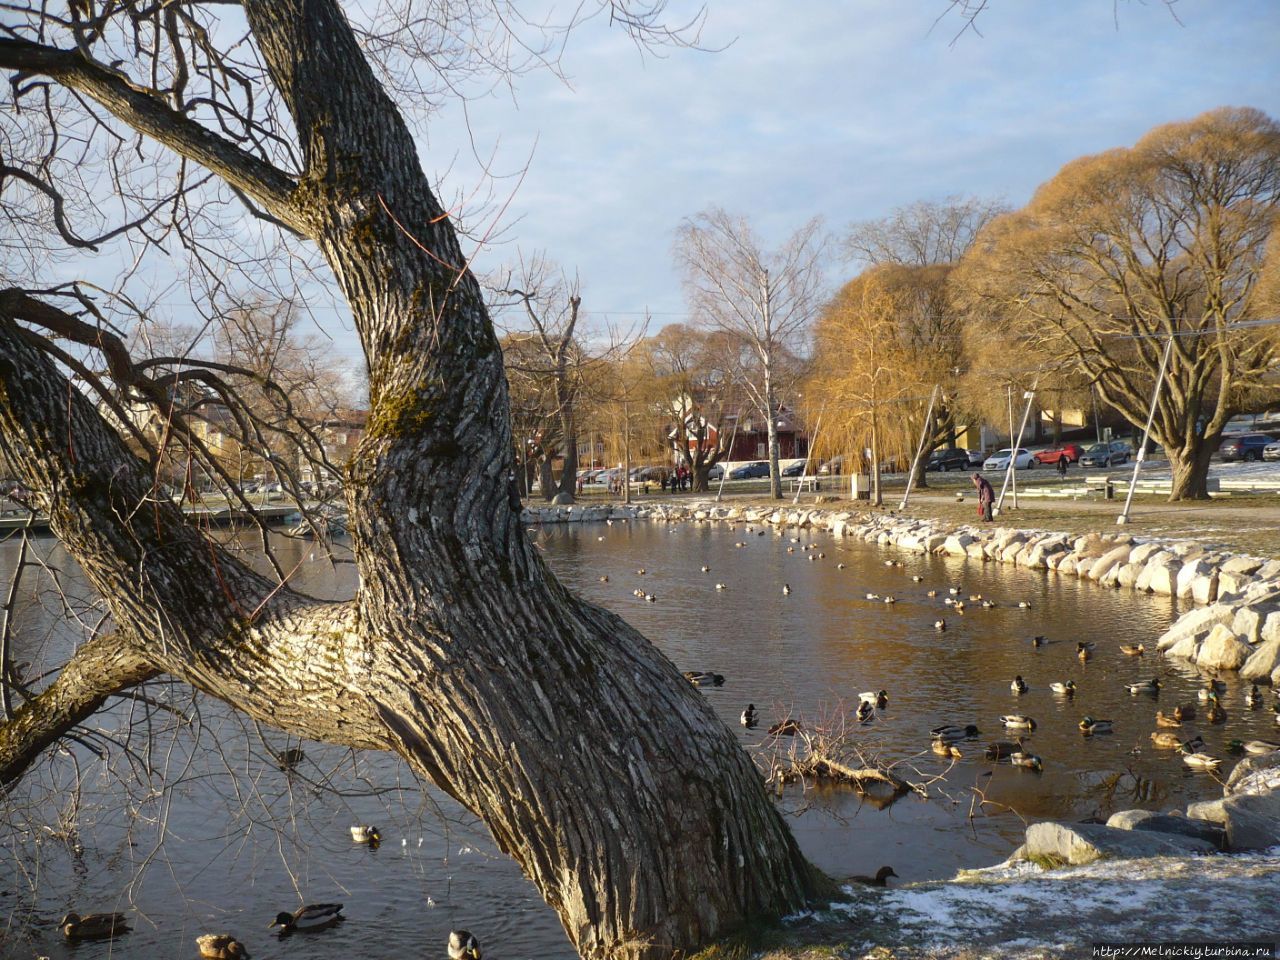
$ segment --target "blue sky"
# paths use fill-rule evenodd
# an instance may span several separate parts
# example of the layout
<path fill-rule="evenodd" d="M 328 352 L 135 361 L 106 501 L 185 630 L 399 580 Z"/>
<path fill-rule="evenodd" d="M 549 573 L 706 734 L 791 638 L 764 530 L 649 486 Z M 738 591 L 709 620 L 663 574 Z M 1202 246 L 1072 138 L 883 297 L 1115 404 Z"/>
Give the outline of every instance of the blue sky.
<path fill-rule="evenodd" d="M 505 216 L 505 241 L 483 253 L 476 266 L 487 269 L 539 248 L 582 277 L 584 307 L 622 322 L 649 308 L 657 326 L 684 318 L 685 303 L 671 257 L 672 233 L 681 219 L 713 203 L 750 216 L 768 242 L 778 242 L 809 217 L 820 213 L 836 236 L 852 221 L 881 216 L 900 204 L 957 193 L 1002 197 L 1017 206 L 1072 157 L 1134 142 L 1149 128 L 1225 104 L 1254 106 L 1280 118 L 1280 3 L 1272 0 L 1178 0 L 1175 20 L 1161 0 L 1017 3 L 997 0 L 980 20 L 981 35 L 955 36 L 962 23 L 953 16 L 934 23 L 947 0 L 711 0 L 703 38 L 707 46 L 730 45 L 717 53 L 674 49 L 661 58 L 640 54 L 622 32 L 599 21 L 586 24 L 571 39 L 562 64 L 570 84 L 545 74 L 522 78 L 514 101 L 506 93 L 468 104 L 469 133 L 459 109 L 446 110 L 421 141 L 424 166 L 466 195 L 484 180 L 467 144 L 473 138 L 480 156 L 496 150 L 496 170 L 514 173 L 533 157 Z M 854 267 L 833 260 L 829 275 L 833 284 L 851 277 Z M 492 188 L 505 198 L 514 184 L 500 180 Z"/>

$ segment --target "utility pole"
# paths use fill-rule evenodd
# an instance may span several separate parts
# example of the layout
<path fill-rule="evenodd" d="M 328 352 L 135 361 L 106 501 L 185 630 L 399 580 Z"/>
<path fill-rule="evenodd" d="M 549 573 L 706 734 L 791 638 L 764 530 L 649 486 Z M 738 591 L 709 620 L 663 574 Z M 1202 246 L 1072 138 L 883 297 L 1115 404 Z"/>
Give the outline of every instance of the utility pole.
<path fill-rule="evenodd" d="M 915 476 L 928 434 L 935 402 L 940 387 L 935 384 L 931 393 L 928 407 L 922 428 L 919 444 L 909 472 L 906 488 L 899 509 L 905 509 L 914 484 Z"/>
<path fill-rule="evenodd" d="M 1013 479 L 1014 509 L 1017 509 L 1016 488 L 1016 468 L 1017 452 L 1024 434 L 1030 411 L 1038 385 L 1038 376 L 1031 390 L 1024 393 L 1027 402 L 1016 440 L 1012 446 L 1004 484 L 995 507 L 998 511 L 1003 502 L 1006 488 Z"/>
<path fill-rule="evenodd" d="M 1122 513 L 1117 518 L 1117 525 L 1123 525 L 1128 522 L 1131 505 L 1135 491 L 1141 466 L 1145 459 L 1148 441 L 1156 410 L 1159 395 L 1171 356 L 1174 339 L 1172 333 L 1168 339 L 1159 370 L 1157 379 L 1153 390 L 1149 413 L 1144 429 L 1141 444 L 1135 455 L 1134 468 Z"/>

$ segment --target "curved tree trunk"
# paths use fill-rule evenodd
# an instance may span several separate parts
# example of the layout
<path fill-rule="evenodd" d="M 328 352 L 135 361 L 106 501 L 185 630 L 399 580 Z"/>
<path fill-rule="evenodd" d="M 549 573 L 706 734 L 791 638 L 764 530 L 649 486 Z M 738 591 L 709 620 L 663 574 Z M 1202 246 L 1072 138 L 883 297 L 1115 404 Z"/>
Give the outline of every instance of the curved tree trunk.
<path fill-rule="evenodd" d="M 1209 442 L 1209 438 L 1198 438 L 1193 442 L 1182 448 L 1167 449 L 1172 475 L 1172 484 L 1169 502 L 1176 502 L 1186 500 L 1204 500 L 1209 499 L 1207 484 L 1211 458 L 1217 447 L 1217 441 Z"/>
<path fill-rule="evenodd" d="M 476 813 L 557 911 L 582 957 L 657 959 L 684 953 L 753 920 L 793 911 L 823 882 L 804 859 L 735 737 L 665 657 L 621 619 L 570 594 L 551 576 L 525 535 L 510 479 L 513 457 L 501 353 L 482 299 L 447 217 L 427 186 L 408 130 L 367 64 L 333 0 L 244 0 L 243 8 L 271 76 L 298 129 L 306 170 L 293 189 L 281 193 L 264 174 L 239 184 L 319 244 L 348 300 L 369 363 L 371 407 L 366 434 L 348 469 L 347 495 L 360 588 L 351 604 L 319 604 L 259 577 L 204 539 L 170 502 L 150 497 L 150 477 L 84 396 L 26 343 L 12 320 L 0 317 L 0 422 L 8 453 L 51 514 L 52 525 L 109 603 L 127 652 L 105 659 L 115 670 L 69 669 L 0 730 L 0 779 L 14 779 L 33 755 L 23 747 L 81 710 L 155 672 L 171 673 L 265 722 L 308 738 L 399 751 L 417 771 Z"/>

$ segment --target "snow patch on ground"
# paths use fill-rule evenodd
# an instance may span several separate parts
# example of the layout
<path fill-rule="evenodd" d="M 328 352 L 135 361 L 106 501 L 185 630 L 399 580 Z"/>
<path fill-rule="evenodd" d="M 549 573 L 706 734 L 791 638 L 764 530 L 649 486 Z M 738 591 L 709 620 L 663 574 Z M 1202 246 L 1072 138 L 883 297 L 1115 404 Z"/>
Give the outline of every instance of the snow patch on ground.
<path fill-rule="evenodd" d="M 886 946 L 899 958 L 993 956 L 1015 958 L 1088 955 L 1092 942 L 1110 940 L 1275 940 L 1280 934 L 1280 847 L 1260 854 L 1116 861 L 1044 872 L 1028 864 L 1006 864 L 980 871 L 968 871 L 955 881 L 924 883 L 896 889 L 846 888 L 851 900 L 830 905 L 830 916 L 853 921 L 868 937 L 864 947 Z"/>

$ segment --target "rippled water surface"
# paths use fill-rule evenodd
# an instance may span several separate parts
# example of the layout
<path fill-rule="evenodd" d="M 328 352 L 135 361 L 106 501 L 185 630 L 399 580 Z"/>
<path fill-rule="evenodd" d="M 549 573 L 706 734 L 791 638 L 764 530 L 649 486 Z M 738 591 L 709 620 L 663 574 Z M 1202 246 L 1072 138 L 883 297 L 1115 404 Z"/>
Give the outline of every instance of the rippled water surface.
<path fill-rule="evenodd" d="M 790 712 L 809 726 L 839 724 L 860 691 L 887 689 L 890 707 L 855 734 L 913 782 L 938 777 L 948 765 L 928 752 L 928 728 L 944 722 L 976 723 L 984 734 L 929 792 L 880 808 L 843 789 L 788 789 L 783 801 L 807 856 L 836 877 L 891 864 L 904 881 L 942 877 L 1001 859 L 1020 841 L 1024 819 L 1078 818 L 1136 805 L 1162 809 L 1218 793 L 1218 783 L 1149 745 L 1155 709 L 1194 699 L 1201 679 L 1156 656 L 1126 658 L 1118 644 L 1154 640 L 1177 614 L 1171 602 L 977 561 L 907 555 L 804 532 L 642 523 L 547 528 L 534 534 L 552 567 L 573 587 L 630 619 L 684 670 L 711 670 L 728 678 L 704 694 L 749 750 L 771 749 L 765 726 Z M 469 816 L 433 791 L 420 792 L 399 760 L 307 743 L 296 774 L 281 773 L 267 750 L 297 745 L 270 731 L 257 731 L 221 705 L 176 692 L 188 722 L 176 728 L 158 719 L 146 721 L 164 732 L 147 743 L 144 704 L 117 702 L 103 725 L 136 726 L 116 742 L 85 740 L 108 753 L 112 770 L 154 768 L 174 786 L 132 775 L 126 790 L 83 745 L 48 762 L 16 791 L 6 811 L 4 898 L 10 920 L 0 936 L 3 956 L 98 957 L 193 956 L 198 933 L 234 931 L 257 957 L 429 956 L 438 954 L 450 927 L 468 927 L 496 957 L 573 957 L 556 919 L 510 861 L 497 854 Z M 69 908 L 130 910 L 136 931 L 112 943 L 66 949 L 51 922 Z M 1015 711 L 1038 720 L 1030 746 L 1045 759 L 1042 775 L 984 761 L 980 749 L 987 739 L 1007 737 L 996 718 Z M 304 901 L 344 901 L 349 922 L 322 934 L 277 941 L 265 928 L 272 915 Z M 1226 725 L 1193 727 L 1221 757 L 1230 738 L 1278 737 L 1270 710 L 1246 711 L 1240 684 L 1228 680 Z M 28 610 L 16 658 L 36 663 L 60 656 L 67 643 L 56 605 Z M 351 566 L 330 567 L 317 560 L 304 565 L 303 590 L 335 598 L 351 591 Z M 958 615 L 942 603 L 952 586 L 999 604 Z M 351 844 L 347 829 L 352 822 L 377 823 L 386 839 L 377 851 Z M 1084 738 L 1075 726 L 1084 715 L 1115 720 L 1114 734 Z M 1122 684 L 1155 676 L 1165 683 L 1158 699 L 1128 695 Z M 748 701 L 761 709 L 763 725 L 747 731 L 736 720 Z M 1080 689 L 1073 702 L 1051 694 L 1048 683 L 1071 678 Z M 1096 656 L 1083 666 L 1074 654 L 1077 639 L 1096 641 Z M 308 561 L 310 545 L 285 544 L 284 562 Z M 1030 691 L 1017 698 L 1008 688 L 1015 673 L 1027 679 Z M 0 566 L 14 563 L 12 544 L 0 549 Z M 86 773 L 78 796 L 72 760 Z M 651 604 L 632 596 L 636 588 L 656 596 Z M 74 812 L 80 830 L 64 830 Z M 895 597 L 891 606 L 866 594 Z"/>

